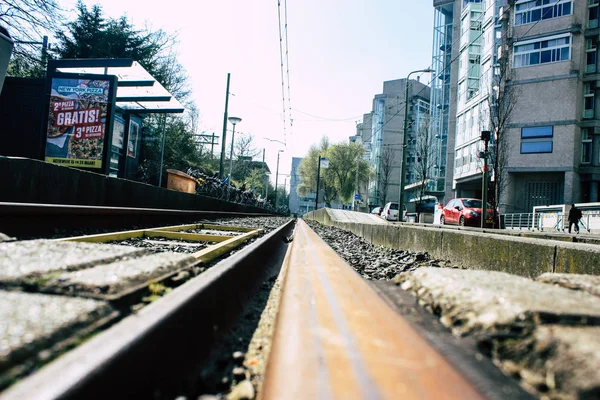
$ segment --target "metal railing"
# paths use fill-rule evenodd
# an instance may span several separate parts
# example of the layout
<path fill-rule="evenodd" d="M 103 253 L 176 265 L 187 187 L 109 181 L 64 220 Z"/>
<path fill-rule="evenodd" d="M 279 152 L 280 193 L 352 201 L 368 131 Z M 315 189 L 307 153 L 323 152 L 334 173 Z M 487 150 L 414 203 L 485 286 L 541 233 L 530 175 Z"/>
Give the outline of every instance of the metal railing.
<path fill-rule="evenodd" d="M 545 212 L 543 213 L 515 213 L 502 215 L 504 229 L 532 230 L 543 231 L 552 231 L 563 232 L 568 230 L 568 213 L 556 212 Z M 594 230 L 600 231 L 600 211 L 583 211 L 581 220 L 579 222 L 579 227 L 580 231 L 587 231 L 588 233 Z"/>

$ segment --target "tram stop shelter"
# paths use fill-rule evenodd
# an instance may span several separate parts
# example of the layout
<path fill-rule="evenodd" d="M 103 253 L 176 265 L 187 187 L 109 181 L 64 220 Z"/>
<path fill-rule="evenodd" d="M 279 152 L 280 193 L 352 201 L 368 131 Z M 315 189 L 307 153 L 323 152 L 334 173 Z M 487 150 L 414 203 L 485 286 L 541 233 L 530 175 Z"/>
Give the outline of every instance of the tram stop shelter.
<path fill-rule="evenodd" d="M 42 157 L 46 162 L 83 169 L 120 178 L 134 178 L 137 174 L 142 140 L 157 141 L 161 138 L 148 137 L 143 126 L 144 117 L 150 114 L 184 113 L 184 108 L 174 96 L 137 62 L 131 59 L 63 59 L 59 60 L 49 60 L 45 91 L 48 103 L 45 109 L 42 140 L 45 145 Z M 164 139 L 162 145 L 164 151 Z"/>

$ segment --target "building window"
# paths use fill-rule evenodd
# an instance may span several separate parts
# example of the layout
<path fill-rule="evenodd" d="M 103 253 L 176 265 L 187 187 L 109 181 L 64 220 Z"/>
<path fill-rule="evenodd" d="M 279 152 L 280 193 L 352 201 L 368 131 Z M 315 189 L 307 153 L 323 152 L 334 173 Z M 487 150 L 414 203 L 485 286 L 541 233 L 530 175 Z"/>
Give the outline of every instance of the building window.
<path fill-rule="evenodd" d="M 520 25 L 527 24 L 568 15 L 572 14 L 572 10 L 573 8 L 571 0 L 531 0 L 527 1 L 521 1 L 516 4 L 515 17 L 515 25 Z"/>
<path fill-rule="evenodd" d="M 590 163 L 592 158 L 592 137 L 590 134 L 590 129 L 585 128 L 587 129 L 582 129 L 582 155 L 581 162 L 584 163 Z"/>
<path fill-rule="evenodd" d="M 590 118 L 594 118 L 595 112 L 595 92 L 594 87 L 592 83 L 584 83 L 584 107 L 583 118 L 589 119 Z"/>
<path fill-rule="evenodd" d="M 543 40 L 531 41 L 516 43 L 514 47 L 514 68 L 561 61 L 570 60 L 570 34 L 566 36 L 554 37 Z"/>
<path fill-rule="evenodd" d="M 522 128 L 521 133 L 521 154 L 550 153 L 553 151 L 553 141 L 551 140 L 553 136 L 553 126 L 544 126 L 542 127 L 532 127 Z"/>
<path fill-rule="evenodd" d="M 586 73 L 592 73 L 596 72 L 597 51 L 596 46 L 596 41 L 593 39 L 586 39 Z"/>
<path fill-rule="evenodd" d="M 594 28 L 598 27 L 599 12 L 599 8 L 600 0 L 588 0 L 588 28 Z"/>

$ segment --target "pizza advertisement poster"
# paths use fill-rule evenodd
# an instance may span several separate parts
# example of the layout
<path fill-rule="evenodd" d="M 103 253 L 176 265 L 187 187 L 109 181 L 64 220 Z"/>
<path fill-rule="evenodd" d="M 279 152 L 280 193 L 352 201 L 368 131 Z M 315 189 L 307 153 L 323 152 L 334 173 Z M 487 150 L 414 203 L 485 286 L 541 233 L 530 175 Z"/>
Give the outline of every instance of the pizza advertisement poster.
<path fill-rule="evenodd" d="M 45 161 L 68 166 L 97 169 L 102 168 L 103 156 L 109 118 L 108 114 L 110 99 L 111 80 L 99 79 L 88 79 L 53 77 L 51 83 L 51 91 L 46 129 L 46 144 Z"/>

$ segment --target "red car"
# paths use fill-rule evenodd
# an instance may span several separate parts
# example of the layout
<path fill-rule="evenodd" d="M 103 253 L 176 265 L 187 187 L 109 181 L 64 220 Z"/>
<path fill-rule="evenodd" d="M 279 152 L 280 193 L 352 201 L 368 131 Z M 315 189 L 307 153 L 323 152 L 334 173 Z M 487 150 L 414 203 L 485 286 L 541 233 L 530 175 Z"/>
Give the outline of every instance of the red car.
<path fill-rule="evenodd" d="M 470 225 L 471 226 L 481 226 L 482 200 L 480 199 L 468 198 L 456 198 L 449 201 L 442 211 L 443 213 L 440 218 L 440 222 L 442 225 L 447 224 L 454 224 L 462 226 Z M 492 208 L 488 203 L 487 218 L 486 224 L 493 224 L 493 210 Z"/>

